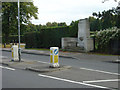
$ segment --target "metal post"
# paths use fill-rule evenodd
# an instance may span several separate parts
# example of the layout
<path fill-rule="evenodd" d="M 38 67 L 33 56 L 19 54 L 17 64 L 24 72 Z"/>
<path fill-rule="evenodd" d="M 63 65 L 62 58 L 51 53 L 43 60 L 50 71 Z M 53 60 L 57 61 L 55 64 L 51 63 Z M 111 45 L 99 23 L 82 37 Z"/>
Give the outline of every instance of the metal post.
<path fill-rule="evenodd" d="M 118 3 L 118 18 L 120 14 L 120 0 Z M 119 51 L 119 38 L 118 41 L 118 62 L 120 62 Z"/>
<path fill-rule="evenodd" d="M 119 39 L 117 39 L 117 50 L 118 56 L 116 62 L 120 62 L 119 51 Z M 120 12 L 120 2 L 119 0 L 117 8 L 118 16 L 119 18 Z"/>
<path fill-rule="evenodd" d="M 116 62 L 120 62 L 119 53 L 119 39 L 117 39 L 117 52 L 118 56 Z"/>
<path fill-rule="evenodd" d="M 18 33 L 19 45 L 18 51 L 19 59 L 19 63 L 21 60 L 21 54 L 20 41 L 20 4 L 19 0 L 18 1 Z"/>

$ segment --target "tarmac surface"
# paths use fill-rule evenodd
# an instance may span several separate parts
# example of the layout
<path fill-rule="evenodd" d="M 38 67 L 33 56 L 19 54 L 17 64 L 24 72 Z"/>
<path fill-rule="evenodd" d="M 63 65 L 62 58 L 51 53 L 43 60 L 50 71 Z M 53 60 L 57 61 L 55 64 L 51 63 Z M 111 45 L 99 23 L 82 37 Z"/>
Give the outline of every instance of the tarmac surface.
<path fill-rule="evenodd" d="M 59 57 L 69 58 L 78 59 L 86 60 L 87 59 L 92 60 L 96 60 L 97 59 L 99 61 L 104 61 L 115 62 L 120 63 L 120 60 L 118 60 L 118 56 L 116 55 L 117 56 L 107 55 L 98 55 L 85 53 L 73 52 L 67 52 L 59 51 Z M 43 55 L 50 56 L 50 51 L 44 50 L 34 50 L 26 49 L 22 49 L 21 52 L 24 53 L 28 54 Z M 11 49 L 9 48 L 2 48 L 2 51 L 7 51 L 11 52 Z"/>
<path fill-rule="evenodd" d="M 35 72 L 39 72 L 38 76 L 46 78 L 54 79 L 56 80 L 68 82 L 79 84 L 90 86 L 96 88 L 102 88 L 110 90 L 119 90 L 119 88 L 120 78 L 119 80 L 120 74 L 118 73 L 108 72 L 106 71 L 94 70 L 87 68 L 81 68 L 70 66 L 65 65 L 61 65 L 61 67 L 57 68 L 50 68 L 49 65 L 51 64 L 47 63 L 42 63 L 35 60 L 34 61 L 30 60 L 25 60 L 25 59 L 20 62 L 16 61 L 10 61 L 10 59 L 8 58 L 2 57 L 2 61 L 0 63 L 5 66 L 12 68 L 26 70 L 34 71 Z M 115 60 L 117 56 L 102 56 L 96 55 L 93 57 L 91 57 L 91 55 L 80 53 L 66 53 L 60 52 L 60 56 L 66 58 L 70 58 L 83 59 L 88 59 L 96 60 L 96 58 L 100 59 L 102 61 L 108 61 L 112 62 L 112 60 Z M 23 53 L 32 54 L 37 54 L 44 55 L 42 54 L 49 56 L 49 51 L 44 51 L 28 50 L 24 50 Z M 3 50 L 6 51 L 10 51 L 9 49 Z"/>

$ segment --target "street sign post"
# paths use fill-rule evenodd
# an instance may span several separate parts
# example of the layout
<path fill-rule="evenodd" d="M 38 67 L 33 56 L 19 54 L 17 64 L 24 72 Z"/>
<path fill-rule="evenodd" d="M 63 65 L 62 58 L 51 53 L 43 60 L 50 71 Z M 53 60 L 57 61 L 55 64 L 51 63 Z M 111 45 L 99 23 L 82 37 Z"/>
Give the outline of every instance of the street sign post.
<path fill-rule="evenodd" d="M 118 15 L 120 15 L 120 2 L 119 0 L 117 8 L 118 9 L 117 12 L 118 10 Z M 116 61 L 119 62 L 120 62 L 120 58 L 119 55 L 118 56 L 118 57 Z M 119 54 L 119 43 L 118 44 L 118 54 Z M 119 40 L 117 41 L 119 42 Z"/>
<path fill-rule="evenodd" d="M 18 1 L 18 33 L 19 45 L 18 51 L 19 59 L 19 63 L 21 60 L 21 54 L 20 41 L 20 4 L 19 0 Z"/>

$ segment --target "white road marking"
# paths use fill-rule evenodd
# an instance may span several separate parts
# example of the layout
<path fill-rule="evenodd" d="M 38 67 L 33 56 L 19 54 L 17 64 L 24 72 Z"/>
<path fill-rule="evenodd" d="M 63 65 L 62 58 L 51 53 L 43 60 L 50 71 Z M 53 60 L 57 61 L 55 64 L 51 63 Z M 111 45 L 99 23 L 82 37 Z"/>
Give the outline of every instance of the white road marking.
<path fill-rule="evenodd" d="M 9 58 L 6 56 L 0 56 L 0 58 Z"/>
<path fill-rule="evenodd" d="M 85 68 L 81 68 L 79 69 L 87 70 L 91 71 L 104 73 L 109 74 L 116 75 L 120 75 L 120 74 L 116 73 L 115 73 L 104 71 L 92 69 Z"/>
<path fill-rule="evenodd" d="M 48 64 L 49 64 L 51 63 L 40 61 L 37 62 Z"/>
<path fill-rule="evenodd" d="M 0 66 L 0 68 L 2 68 L 14 71 L 15 69 L 7 67 Z"/>
<path fill-rule="evenodd" d="M 103 82 L 109 82 L 116 81 L 120 81 L 120 79 L 110 79 L 108 80 L 99 80 L 87 81 L 83 81 L 83 83 L 90 83 Z"/>
<path fill-rule="evenodd" d="M 45 78 L 49 78 L 58 80 L 68 82 L 76 84 L 84 85 L 93 87 L 98 88 L 110 89 L 107 87 L 101 86 L 90 84 L 85 83 L 81 82 L 74 81 L 66 79 L 64 79 L 56 77 L 50 76 L 39 74 L 38 75 L 38 76 L 45 77 Z"/>

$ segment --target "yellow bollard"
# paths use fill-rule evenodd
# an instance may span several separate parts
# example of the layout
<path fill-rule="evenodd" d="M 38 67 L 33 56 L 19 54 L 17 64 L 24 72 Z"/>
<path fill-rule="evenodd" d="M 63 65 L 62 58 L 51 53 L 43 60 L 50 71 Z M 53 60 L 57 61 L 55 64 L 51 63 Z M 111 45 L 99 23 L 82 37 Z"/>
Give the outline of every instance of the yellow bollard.
<path fill-rule="evenodd" d="M 59 67 L 59 51 L 58 47 L 51 47 L 50 50 L 50 67 Z"/>
<path fill-rule="evenodd" d="M 13 45 L 11 49 L 12 53 L 12 61 L 18 60 L 18 45 Z"/>

